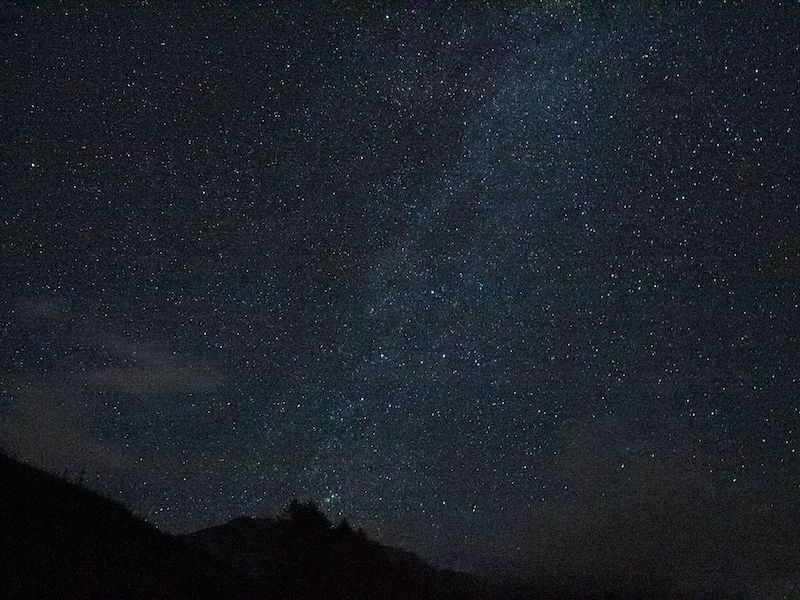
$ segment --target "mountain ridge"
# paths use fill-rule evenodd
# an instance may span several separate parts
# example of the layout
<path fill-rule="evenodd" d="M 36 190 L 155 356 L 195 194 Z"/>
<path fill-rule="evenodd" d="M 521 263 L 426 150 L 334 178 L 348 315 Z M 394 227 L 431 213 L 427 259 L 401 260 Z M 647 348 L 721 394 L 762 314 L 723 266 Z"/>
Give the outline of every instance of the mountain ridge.
<path fill-rule="evenodd" d="M 266 589 L 279 590 L 279 597 L 304 599 L 321 598 L 346 599 L 375 598 L 431 598 L 476 599 L 484 596 L 478 581 L 467 574 L 436 568 L 426 563 L 412 552 L 372 541 L 362 529 L 354 530 L 345 519 L 335 527 L 315 503 L 293 500 L 281 517 L 239 517 L 225 524 L 204 529 L 181 537 L 206 551 L 210 556 L 226 561 Z"/>
<path fill-rule="evenodd" d="M 361 530 L 353 530 L 345 520 L 335 527 L 314 503 L 292 501 L 283 517 L 238 517 L 229 522 L 184 535 L 166 534 L 118 502 L 86 488 L 81 482 L 73 482 L 6 455 L 0 454 L 0 578 L 7 598 L 145 599 L 176 600 L 193 598 L 254 600 L 260 598 L 308 600 L 355 600 L 378 597 L 401 600 L 409 597 L 421 600 L 445 597 L 457 600 L 475 600 L 483 596 L 475 579 L 465 574 L 436 569 L 408 551 L 376 543 Z"/>

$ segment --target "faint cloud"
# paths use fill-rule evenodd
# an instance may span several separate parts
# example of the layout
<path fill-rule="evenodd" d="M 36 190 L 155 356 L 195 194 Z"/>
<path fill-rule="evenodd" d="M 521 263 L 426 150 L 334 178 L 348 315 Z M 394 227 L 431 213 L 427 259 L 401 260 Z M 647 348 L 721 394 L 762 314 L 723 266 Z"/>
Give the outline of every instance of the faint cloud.
<path fill-rule="evenodd" d="M 29 320 L 34 319 L 55 320 L 62 317 L 66 308 L 65 304 L 51 297 L 37 296 L 39 297 L 25 297 L 18 299 L 16 303 L 17 313 L 22 319 Z"/>
<path fill-rule="evenodd" d="M 133 395 L 154 396 L 161 394 L 215 389 L 221 386 L 227 378 L 222 370 L 206 359 L 171 350 L 166 344 L 154 341 L 141 342 L 116 334 L 102 332 L 97 335 L 95 348 L 108 364 L 84 371 L 82 378 L 86 385 L 97 386 Z"/>
<path fill-rule="evenodd" d="M 166 340 L 137 337 L 124 333 L 59 299 L 48 297 L 20 297 L 13 305 L 13 336 L 21 353 L 34 348 L 36 357 L 43 357 L 43 363 L 19 363 L 11 370 L 0 397 L 0 442 L 25 458 L 56 471 L 85 469 L 92 471 L 119 474 L 141 466 L 145 457 L 160 469 L 185 472 L 195 467 L 157 447 L 151 448 L 147 441 L 151 439 L 145 415 L 155 413 L 163 416 L 159 424 L 162 432 L 180 410 L 182 400 L 192 393 L 219 391 L 228 381 L 223 369 L 211 360 L 174 349 Z M 123 433 L 135 423 L 136 438 Z"/>

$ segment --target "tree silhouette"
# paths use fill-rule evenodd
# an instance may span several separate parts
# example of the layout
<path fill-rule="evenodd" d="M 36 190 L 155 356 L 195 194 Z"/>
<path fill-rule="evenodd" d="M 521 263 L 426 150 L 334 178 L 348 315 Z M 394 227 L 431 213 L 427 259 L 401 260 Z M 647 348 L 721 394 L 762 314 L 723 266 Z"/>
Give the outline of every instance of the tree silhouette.
<path fill-rule="evenodd" d="M 339 524 L 336 528 L 336 532 L 342 537 L 349 537 L 353 535 L 353 530 L 347 518 L 343 518 Z"/>
<path fill-rule="evenodd" d="M 290 502 L 285 511 L 284 516 L 292 526 L 309 531 L 319 531 L 331 529 L 331 523 L 328 518 L 314 501 L 300 502 L 295 499 Z"/>

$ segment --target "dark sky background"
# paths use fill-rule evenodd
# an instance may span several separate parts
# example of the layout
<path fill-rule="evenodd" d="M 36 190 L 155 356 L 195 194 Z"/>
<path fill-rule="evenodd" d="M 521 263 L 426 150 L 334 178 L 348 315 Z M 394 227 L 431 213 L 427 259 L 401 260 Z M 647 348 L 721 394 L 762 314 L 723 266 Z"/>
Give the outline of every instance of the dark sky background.
<path fill-rule="evenodd" d="M 381 541 L 406 547 L 441 566 L 651 582 L 776 581 L 800 570 L 800 396 L 800 209 L 798 177 L 799 2 L 519 3 L 508 9 L 432 2 L 362 7 L 333 3 L 235 3 L 195 7 L 159 2 L 6 4 L 0 9 L 2 300 L 0 440 L 7 449 L 45 468 L 76 474 L 168 531 L 186 532 L 243 514 L 274 515 L 294 496 L 317 499 L 333 517 L 347 515 Z"/>

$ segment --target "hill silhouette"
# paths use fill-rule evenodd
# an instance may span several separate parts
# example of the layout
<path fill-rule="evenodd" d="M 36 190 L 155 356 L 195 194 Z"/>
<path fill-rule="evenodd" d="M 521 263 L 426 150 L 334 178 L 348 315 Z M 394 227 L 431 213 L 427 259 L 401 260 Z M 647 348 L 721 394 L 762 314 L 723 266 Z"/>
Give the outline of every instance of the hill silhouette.
<path fill-rule="evenodd" d="M 0 455 L 0 579 L 3 598 L 160 599 L 167 600 L 189 598 L 258 598 L 257 589 L 230 566 L 212 558 L 193 546 L 158 530 L 120 504 L 87 489 L 81 484 L 68 481 L 4 455 Z"/>
<path fill-rule="evenodd" d="M 477 598 L 481 595 L 475 582 L 465 574 L 434 569 L 410 553 L 372 542 L 362 530 L 353 530 L 345 520 L 335 528 L 313 503 L 292 502 L 283 517 L 272 519 L 242 518 L 186 536 L 172 536 L 160 531 L 120 504 L 84 487 L 6 456 L 0 455 L 0 577 L 3 598 L 159 599 L 168 600 L 206 598 L 328 600 L 372 598 L 400 599 Z"/>
<path fill-rule="evenodd" d="M 229 523 L 190 534 L 186 538 L 219 559 L 228 561 L 267 589 L 274 591 L 273 597 L 303 600 L 309 599 L 354 600 L 374 598 L 395 599 L 478 598 L 483 596 L 476 582 L 465 574 L 432 568 L 412 553 L 383 545 L 369 539 L 362 530 L 353 530 L 346 520 L 334 528 L 316 504 L 293 501 L 282 517 L 273 519 L 239 518 Z"/>

